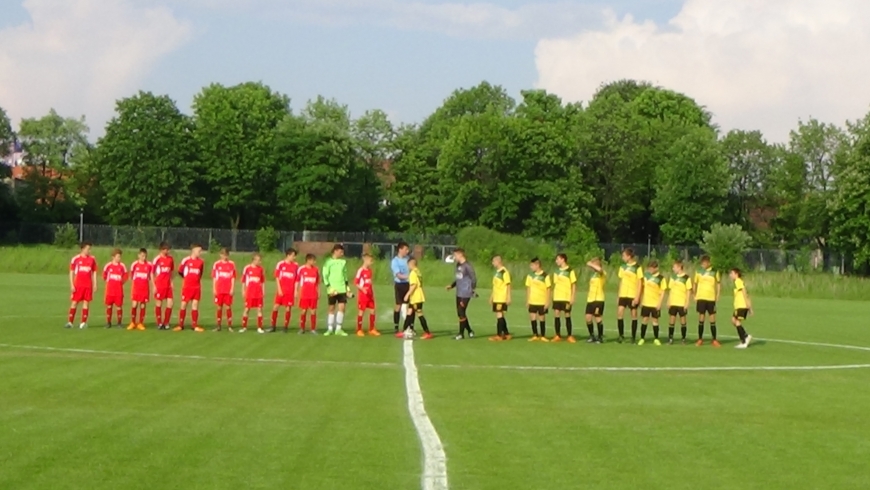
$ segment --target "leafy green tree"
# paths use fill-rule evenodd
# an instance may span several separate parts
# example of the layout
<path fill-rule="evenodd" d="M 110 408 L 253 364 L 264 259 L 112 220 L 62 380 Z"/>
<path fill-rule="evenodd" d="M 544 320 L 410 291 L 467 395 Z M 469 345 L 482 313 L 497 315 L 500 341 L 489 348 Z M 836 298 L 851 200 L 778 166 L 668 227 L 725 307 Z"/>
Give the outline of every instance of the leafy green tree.
<path fill-rule="evenodd" d="M 842 158 L 835 170 L 836 179 L 829 208 L 831 218 L 830 231 L 831 243 L 840 251 L 851 255 L 854 265 L 865 270 L 870 266 L 870 113 L 863 120 L 849 125 L 849 135 L 852 140 L 849 145 L 848 151 Z"/>
<path fill-rule="evenodd" d="M 193 131 L 193 121 L 179 111 L 174 101 L 165 95 L 155 95 L 149 92 L 140 92 L 134 96 L 119 100 L 116 104 L 116 115 L 107 123 L 105 135 L 99 140 L 94 164 L 100 187 L 104 193 L 106 217 L 111 224 L 145 226 L 190 226 L 201 209 L 205 198 L 197 192 L 196 184 L 202 178 Z"/>
<path fill-rule="evenodd" d="M 710 255 L 714 267 L 719 271 L 724 272 L 736 267 L 744 267 L 744 254 L 748 249 L 752 239 L 738 224 L 725 225 L 718 223 L 713 225 L 709 231 L 705 231 L 699 244 L 706 254 Z"/>
<path fill-rule="evenodd" d="M 15 192 L 24 219 L 29 221 L 50 222 L 62 222 L 78 219 L 79 209 L 85 205 L 83 198 L 71 184 L 74 167 L 92 150 L 87 138 L 88 128 L 83 117 L 79 119 L 65 118 L 52 109 L 49 114 L 41 118 L 22 119 L 18 134 L 25 153 L 24 162 L 27 167 L 24 179 L 24 186 Z"/>
<path fill-rule="evenodd" d="M 727 161 L 732 179 L 728 200 L 729 205 L 726 211 L 726 221 L 740 223 L 745 229 L 755 231 L 756 238 L 762 238 L 761 228 L 769 224 L 765 222 L 769 213 L 775 206 L 774 174 L 778 164 L 775 147 L 768 144 L 760 131 L 731 130 L 721 141 L 722 152 Z"/>
<path fill-rule="evenodd" d="M 710 224 L 719 222 L 725 209 L 726 199 L 730 183 L 727 160 L 723 157 L 714 132 L 708 129 L 696 128 L 684 136 L 674 144 L 656 171 L 656 194 L 652 204 L 656 218 L 661 224 L 661 230 L 666 243 L 678 245 L 696 243 Z"/>
<path fill-rule="evenodd" d="M 4 109 L 0 106 L 0 158 L 7 156 L 11 145 L 14 141 L 15 136 L 8 116 Z"/>
<path fill-rule="evenodd" d="M 276 196 L 278 167 L 273 156 L 273 141 L 277 125 L 290 115 L 289 99 L 260 83 L 249 82 L 230 87 L 214 84 L 204 88 L 194 99 L 195 128 L 194 133 L 214 210 L 220 214 L 234 231 L 241 226 L 256 228 L 268 221 L 273 210 Z"/>

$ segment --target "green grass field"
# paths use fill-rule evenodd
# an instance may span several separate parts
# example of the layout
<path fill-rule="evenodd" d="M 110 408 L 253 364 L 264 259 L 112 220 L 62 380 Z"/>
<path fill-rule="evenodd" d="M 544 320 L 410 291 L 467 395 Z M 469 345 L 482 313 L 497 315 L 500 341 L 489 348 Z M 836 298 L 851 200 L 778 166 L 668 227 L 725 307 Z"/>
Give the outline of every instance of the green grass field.
<path fill-rule="evenodd" d="M 427 289 L 427 314 L 438 338 L 412 343 L 427 412 L 444 445 L 450 489 L 772 489 L 867 488 L 864 466 L 870 455 L 870 426 L 867 421 L 870 332 L 865 327 L 870 307 L 862 302 L 754 297 L 757 314 L 746 324 L 757 340 L 749 350 L 736 350 L 726 315 L 718 323 L 727 343 L 720 349 L 693 346 L 529 344 L 520 338 L 507 343 L 489 343 L 483 337 L 494 332 L 494 323 L 483 298 L 470 307 L 471 322 L 481 338 L 458 343 L 450 338 L 456 330 L 452 296 L 432 286 Z M 0 285 L 0 489 L 420 489 L 423 466 L 420 440 L 408 411 L 402 341 L 390 337 L 340 338 L 282 335 L 104 330 L 102 305 L 93 307 L 90 330 L 64 330 L 68 293 L 66 276 L 1 274 Z M 522 338 L 530 333 L 518 289 L 509 316 L 512 331 Z M 389 286 L 378 288 L 382 331 L 391 330 Z M 616 319 L 611 297 L 605 320 L 611 340 Z M 202 318 L 208 326 L 214 323 L 213 307 L 205 305 Z M 689 337 L 695 337 L 695 318 L 692 314 Z"/>

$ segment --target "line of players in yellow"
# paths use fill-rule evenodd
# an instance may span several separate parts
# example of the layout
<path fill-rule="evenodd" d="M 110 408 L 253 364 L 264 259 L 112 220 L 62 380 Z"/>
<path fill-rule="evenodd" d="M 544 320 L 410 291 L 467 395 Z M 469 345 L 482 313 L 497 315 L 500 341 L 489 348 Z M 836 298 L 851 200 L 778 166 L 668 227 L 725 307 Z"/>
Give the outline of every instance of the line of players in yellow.
<path fill-rule="evenodd" d="M 712 347 L 721 347 L 716 323 L 717 305 L 721 291 L 721 274 L 713 269 L 708 255 L 700 259 L 700 268 L 692 277 L 687 274 L 681 261 L 674 261 L 671 277 L 665 277 L 655 260 L 648 262 L 645 269 L 640 265 L 633 250 L 627 249 L 622 252 L 622 263 L 618 272 L 619 283 L 617 309 L 618 343 L 625 343 L 625 312 L 629 312 L 631 323 L 631 344 L 645 345 L 649 323 L 652 327 L 654 345 L 661 345 L 659 320 L 667 294 L 668 332 L 668 344 L 674 344 L 677 319 L 680 323 L 681 343 L 687 343 L 687 325 L 690 302 L 694 296 L 699 321 L 696 346 L 704 345 L 705 324 L 709 320 Z M 560 254 L 555 259 L 556 270 L 551 275 L 545 272 L 539 258 L 532 259 L 529 272 L 525 280 L 526 302 L 532 333 L 531 342 L 578 342 L 573 332 L 572 311 L 576 295 L 577 277 L 565 254 Z M 604 343 L 605 285 L 608 277 L 600 259 L 596 258 L 586 264 L 591 271 L 585 313 L 585 320 L 588 333 L 588 343 Z M 511 303 L 511 277 L 500 256 L 495 256 L 492 261 L 495 272 L 490 300 L 497 324 L 497 335 L 489 339 L 495 341 L 511 340 L 504 314 Z M 728 274 L 734 285 L 734 308 L 731 323 L 736 328 L 740 341 L 736 348 L 746 349 L 753 340 L 742 324 L 752 312 L 752 304 L 739 269 L 731 269 Z M 554 337 L 547 337 L 546 318 L 551 308 L 554 314 Z M 640 337 L 638 338 L 638 321 L 640 317 Z M 566 329 L 563 337 L 562 326 L 563 319 Z"/>

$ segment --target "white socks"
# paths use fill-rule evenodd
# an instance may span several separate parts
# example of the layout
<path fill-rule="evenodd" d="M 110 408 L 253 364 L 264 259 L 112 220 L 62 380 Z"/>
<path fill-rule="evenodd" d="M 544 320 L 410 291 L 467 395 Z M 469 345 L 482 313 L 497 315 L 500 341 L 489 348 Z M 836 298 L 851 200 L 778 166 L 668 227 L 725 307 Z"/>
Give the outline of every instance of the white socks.
<path fill-rule="evenodd" d="M 344 312 L 340 311 L 336 313 L 334 322 L 337 330 L 341 330 L 344 318 Z"/>
<path fill-rule="evenodd" d="M 328 314 L 327 321 L 328 332 L 332 332 L 333 331 L 335 326 L 336 316 L 335 314 Z"/>

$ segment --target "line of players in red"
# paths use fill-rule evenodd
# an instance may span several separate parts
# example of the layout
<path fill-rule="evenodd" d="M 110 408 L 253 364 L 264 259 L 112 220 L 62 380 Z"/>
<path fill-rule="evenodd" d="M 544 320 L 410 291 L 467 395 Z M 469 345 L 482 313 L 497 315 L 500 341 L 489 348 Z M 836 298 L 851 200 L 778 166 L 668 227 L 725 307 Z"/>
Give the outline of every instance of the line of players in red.
<path fill-rule="evenodd" d="M 201 258 L 202 248 L 198 243 L 191 246 L 190 254 L 181 261 L 177 270 L 168 243 L 161 243 L 159 253 L 152 261 L 148 261 L 146 249 L 139 249 L 137 260 L 128 267 L 121 261 L 121 250 L 113 249 L 111 261 L 103 267 L 102 277 L 105 285 L 106 328 L 113 328 L 113 312 L 119 327 L 123 327 L 124 288 L 127 282 L 131 283 L 130 321 L 126 330 L 144 330 L 147 304 L 153 295 L 156 324 L 159 330 L 170 330 L 174 296 L 173 276 L 176 272 L 183 278 L 178 322 L 173 331 L 185 330 L 188 307 L 191 314 L 191 328 L 198 333 L 206 330 L 199 324 L 199 309 L 205 265 Z M 277 332 L 280 309 L 284 309 L 283 327 L 285 332 L 289 331 L 293 307 L 298 295 L 298 306 L 301 312 L 299 333 L 305 333 L 307 324 L 311 333 L 316 333 L 317 313 L 321 281 L 315 255 L 308 254 L 303 265 L 296 264 L 296 251 L 290 248 L 274 270 L 277 289 L 271 316 L 271 332 Z M 79 328 L 86 328 L 89 316 L 89 307 L 97 290 L 97 262 L 91 254 L 91 243 L 83 243 L 79 254 L 72 258 L 69 273 L 71 301 L 66 328 L 71 328 L 81 305 L 81 321 Z M 233 331 L 233 302 L 238 275 L 234 262 L 230 260 L 228 249 L 222 248 L 219 260 L 213 264 L 211 275 L 217 325 L 214 331 L 221 331 L 225 315 L 228 331 Z M 261 255 L 254 253 L 250 264 L 245 266 L 241 275 L 242 292 L 244 305 L 240 332 L 246 332 L 251 311 L 255 310 L 258 332 L 265 333 L 263 322 L 265 271 L 261 264 Z M 356 274 L 354 283 L 359 293 L 359 309 L 357 319 L 357 335 L 363 336 L 363 314 L 369 313 L 369 335 L 380 336 L 375 327 L 376 316 L 370 256 L 365 256 L 363 265 Z"/>

